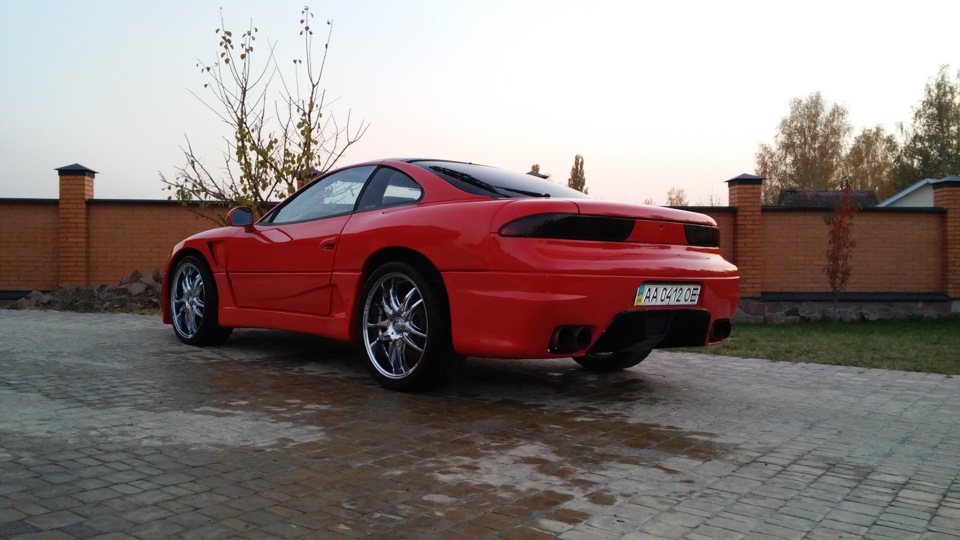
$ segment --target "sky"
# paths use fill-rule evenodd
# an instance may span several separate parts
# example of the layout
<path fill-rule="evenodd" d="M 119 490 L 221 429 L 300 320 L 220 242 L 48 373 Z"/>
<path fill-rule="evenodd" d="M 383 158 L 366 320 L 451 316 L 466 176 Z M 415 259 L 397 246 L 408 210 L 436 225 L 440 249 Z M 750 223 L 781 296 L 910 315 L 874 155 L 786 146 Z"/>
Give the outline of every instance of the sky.
<path fill-rule="evenodd" d="M 715 199 L 726 205 L 726 180 L 755 170 L 755 153 L 760 143 L 771 143 L 791 100 L 820 90 L 826 99 L 845 106 L 856 131 L 879 124 L 889 131 L 910 118 L 927 82 L 944 63 L 960 69 L 960 44 L 940 21 L 960 21 L 960 2 L 768 1 L 456 0 L 347 0 L 310 3 L 321 34 L 324 20 L 333 20 L 333 35 L 323 81 L 334 116 L 369 122 L 368 132 L 343 156 L 339 166 L 387 157 L 426 157 L 469 161 L 525 172 L 535 163 L 556 182 L 566 183 L 576 153 L 583 156 L 589 194 L 602 199 L 663 204 L 671 187 L 684 189 L 692 205 Z M 252 22 L 258 29 L 258 49 L 273 41 L 282 66 L 303 56 L 298 24 L 305 1 L 109 0 L 0 0 L 0 198 L 57 198 L 56 167 L 78 163 L 97 171 L 95 197 L 109 199 L 166 199 L 159 174 L 170 176 L 185 162 L 180 148 L 187 135 L 208 166 L 219 167 L 228 131 L 198 97 L 206 80 L 195 64 L 215 60 L 222 7 L 225 26 L 240 34 Z"/>

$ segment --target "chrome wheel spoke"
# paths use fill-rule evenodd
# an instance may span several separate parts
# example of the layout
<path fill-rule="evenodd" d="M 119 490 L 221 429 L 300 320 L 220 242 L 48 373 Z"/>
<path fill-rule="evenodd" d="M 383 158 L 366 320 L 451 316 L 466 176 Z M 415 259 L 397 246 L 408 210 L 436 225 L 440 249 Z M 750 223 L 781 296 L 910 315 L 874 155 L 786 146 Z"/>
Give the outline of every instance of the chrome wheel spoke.
<path fill-rule="evenodd" d="M 405 360 L 404 347 L 404 343 L 399 340 L 392 340 L 389 345 L 389 361 L 394 374 L 399 375 L 405 374 L 408 370 L 408 367 Z"/>
<path fill-rule="evenodd" d="M 396 280 L 391 280 L 388 295 L 388 300 L 390 304 L 390 312 L 394 314 L 400 311 L 401 305 L 397 297 L 396 292 Z"/>
<path fill-rule="evenodd" d="M 406 327 L 406 333 L 411 334 L 417 337 L 425 339 L 427 337 L 425 332 L 422 331 L 411 323 L 408 323 Z"/>
<path fill-rule="evenodd" d="M 382 287 L 381 296 L 381 307 L 386 315 L 391 318 L 394 314 L 389 297 L 389 293 L 386 287 Z"/>
<path fill-rule="evenodd" d="M 416 288 L 412 288 L 404 297 L 402 303 L 399 307 L 399 309 L 404 316 L 408 313 L 411 299 L 415 296 L 418 292 Z"/>
<path fill-rule="evenodd" d="M 185 320 L 188 333 L 193 334 L 196 330 L 196 319 L 195 314 L 191 311 L 185 311 Z"/>
<path fill-rule="evenodd" d="M 414 312 L 416 312 L 423 304 L 422 297 L 415 302 L 411 306 L 407 307 L 403 313 L 403 317 L 407 319 L 411 318 Z"/>
<path fill-rule="evenodd" d="M 409 336 L 404 336 L 403 339 L 407 346 L 409 346 L 416 350 L 418 352 L 422 353 L 423 349 L 415 343 L 413 342 Z"/>

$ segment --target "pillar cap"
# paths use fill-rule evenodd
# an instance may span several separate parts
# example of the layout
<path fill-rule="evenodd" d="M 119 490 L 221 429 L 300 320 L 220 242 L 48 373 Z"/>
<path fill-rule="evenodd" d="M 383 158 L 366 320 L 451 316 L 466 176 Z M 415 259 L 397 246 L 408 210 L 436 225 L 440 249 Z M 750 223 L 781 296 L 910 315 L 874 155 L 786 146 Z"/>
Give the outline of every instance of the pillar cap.
<path fill-rule="evenodd" d="M 59 172 L 59 176 L 87 176 L 93 179 L 97 172 L 77 163 L 54 169 Z"/>
<path fill-rule="evenodd" d="M 730 186 L 745 185 L 760 185 L 764 182 L 764 177 L 750 174 L 744 173 L 736 177 L 726 181 Z"/>
<path fill-rule="evenodd" d="M 931 186 L 934 190 L 942 188 L 960 188 L 960 176 L 952 175 L 938 180 L 930 183 Z"/>

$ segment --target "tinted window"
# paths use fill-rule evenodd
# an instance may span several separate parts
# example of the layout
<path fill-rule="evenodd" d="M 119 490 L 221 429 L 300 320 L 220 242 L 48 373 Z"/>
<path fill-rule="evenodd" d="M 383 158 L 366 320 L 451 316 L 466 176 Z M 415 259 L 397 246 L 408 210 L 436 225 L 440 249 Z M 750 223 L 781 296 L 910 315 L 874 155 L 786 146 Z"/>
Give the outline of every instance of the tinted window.
<path fill-rule="evenodd" d="M 386 167 L 382 167 L 374 174 L 362 196 L 358 211 L 415 203 L 421 199 L 423 192 L 421 187 L 410 177 L 400 171 Z"/>
<path fill-rule="evenodd" d="M 412 164 L 422 167 L 443 178 L 461 190 L 471 193 L 496 197 L 549 197 L 582 198 L 587 197 L 578 191 L 534 176 L 481 165 L 439 161 L 416 161 Z"/>
<path fill-rule="evenodd" d="M 287 223 L 314 220 L 352 212 L 365 182 L 375 167 L 371 166 L 363 166 L 343 170 L 327 176 L 312 184 L 299 193 L 276 211 L 270 220 L 271 223 Z"/>

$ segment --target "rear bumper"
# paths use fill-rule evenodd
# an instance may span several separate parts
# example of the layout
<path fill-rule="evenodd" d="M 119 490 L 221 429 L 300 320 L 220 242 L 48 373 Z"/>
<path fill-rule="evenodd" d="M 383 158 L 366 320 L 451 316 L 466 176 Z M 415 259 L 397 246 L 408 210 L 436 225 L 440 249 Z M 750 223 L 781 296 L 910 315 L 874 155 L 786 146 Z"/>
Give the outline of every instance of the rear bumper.
<path fill-rule="evenodd" d="M 661 276 L 633 276 L 566 274 L 541 274 L 514 272 L 445 272 L 443 276 L 449 298 L 454 348 L 462 355 L 513 358 L 538 358 L 567 357 L 571 354 L 550 353 L 548 349 L 551 335 L 558 326 L 584 326 L 590 330 L 592 347 L 614 320 L 625 313 L 653 311 L 696 312 L 694 319 L 702 320 L 704 324 L 686 325 L 692 318 L 672 317 L 676 327 L 691 326 L 684 331 L 674 330 L 682 345 L 706 345 L 710 343 L 709 330 L 716 321 L 732 319 L 739 298 L 738 289 L 739 278 L 735 276 L 672 279 Z M 639 285 L 648 282 L 699 283 L 702 287 L 698 305 L 681 308 L 636 308 L 633 303 Z M 678 339 L 663 341 L 676 347 Z"/>

